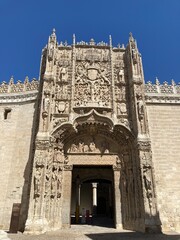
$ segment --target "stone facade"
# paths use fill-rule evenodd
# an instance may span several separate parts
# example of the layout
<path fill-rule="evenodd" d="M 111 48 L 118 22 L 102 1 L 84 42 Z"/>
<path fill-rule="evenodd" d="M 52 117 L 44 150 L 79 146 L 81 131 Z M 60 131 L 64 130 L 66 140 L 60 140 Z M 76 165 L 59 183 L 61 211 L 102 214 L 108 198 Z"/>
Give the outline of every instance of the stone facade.
<path fill-rule="evenodd" d="M 87 43 L 83 41 L 77 43 L 74 35 L 72 45 L 57 42 L 55 31 L 53 31 L 46 46 L 42 52 L 40 76 L 40 81 L 25 79 L 24 83 L 16 82 L 11 78 L 9 84 L 3 82 L 0 86 L 1 136 L 1 146 L 0 158 L 2 170 L 0 176 L 1 183 L 0 216 L 0 227 L 7 230 L 13 221 L 18 222 L 18 229 L 30 233 L 41 233 L 49 230 L 70 227 L 71 223 L 71 216 L 75 213 L 76 222 L 86 209 L 91 215 L 103 212 L 109 216 L 113 217 L 115 227 L 145 232 L 165 230 L 179 230 L 180 215 L 179 202 L 180 197 L 178 168 L 180 152 L 179 147 L 180 86 L 173 81 L 171 85 L 166 82 L 161 85 L 156 78 L 156 83 L 144 82 L 142 61 L 136 42 L 131 33 L 126 49 L 123 45 L 113 48 L 111 36 L 108 44 L 103 42 L 97 43 L 92 39 Z M 13 204 L 20 204 L 18 218 L 13 220 Z M 92 196 L 92 200 L 87 200 Z"/>

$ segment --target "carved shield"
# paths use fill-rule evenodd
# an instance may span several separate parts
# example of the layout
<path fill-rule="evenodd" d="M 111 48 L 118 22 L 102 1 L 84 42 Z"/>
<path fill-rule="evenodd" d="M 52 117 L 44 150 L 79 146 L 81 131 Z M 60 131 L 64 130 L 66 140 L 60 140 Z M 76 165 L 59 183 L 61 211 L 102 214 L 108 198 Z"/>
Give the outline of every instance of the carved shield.
<path fill-rule="evenodd" d="M 65 108 L 66 104 L 65 106 L 65 102 L 59 102 L 59 110 L 60 112 L 64 112 Z"/>
<path fill-rule="evenodd" d="M 97 69 L 93 68 L 89 68 L 91 69 L 88 69 L 88 78 L 91 80 L 96 80 L 97 79 L 97 75 L 98 73 Z"/>

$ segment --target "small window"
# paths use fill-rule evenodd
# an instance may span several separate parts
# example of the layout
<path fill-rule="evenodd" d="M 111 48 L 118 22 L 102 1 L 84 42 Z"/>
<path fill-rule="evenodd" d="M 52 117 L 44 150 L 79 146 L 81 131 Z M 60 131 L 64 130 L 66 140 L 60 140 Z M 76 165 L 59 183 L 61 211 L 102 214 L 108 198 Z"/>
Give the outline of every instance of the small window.
<path fill-rule="evenodd" d="M 11 115 L 11 113 L 12 109 L 5 109 L 4 112 L 4 120 L 9 119 L 10 119 Z"/>

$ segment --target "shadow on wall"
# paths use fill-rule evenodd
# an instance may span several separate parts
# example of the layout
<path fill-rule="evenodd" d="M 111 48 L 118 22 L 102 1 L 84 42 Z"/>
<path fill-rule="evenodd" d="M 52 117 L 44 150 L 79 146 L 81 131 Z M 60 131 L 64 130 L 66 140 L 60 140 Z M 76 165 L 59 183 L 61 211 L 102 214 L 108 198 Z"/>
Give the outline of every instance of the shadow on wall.
<path fill-rule="evenodd" d="M 86 234 L 86 235 L 89 239 L 96 240 L 100 239 L 103 240 L 137 240 L 135 239 L 141 240 L 145 240 L 143 239 L 150 240 L 180 240 L 180 235 L 176 233 L 177 234 L 149 234 L 134 232 L 120 232 L 118 233 L 104 233 L 90 234 Z"/>
<path fill-rule="evenodd" d="M 28 216 L 29 204 L 30 199 L 30 195 L 32 176 L 33 162 L 35 150 L 35 141 L 38 130 L 39 125 L 40 109 L 40 105 L 41 93 L 38 98 L 34 105 L 34 113 L 32 121 L 33 121 L 32 125 L 31 136 L 30 148 L 29 152 L 29 156 L 24 172 L 24 183 L 22 192 L 21 205 L 20 213 L 19 224 L 17 231 L 23 232 L 25 228 L 25 224 Z M 39 86 L 39 88 L 38 92 L 43 92 L 41 91 L 42 87 L 42 82 Z M 12 231 L 10 228 L 10 232 L 15 232 L 13 231 Z"/>

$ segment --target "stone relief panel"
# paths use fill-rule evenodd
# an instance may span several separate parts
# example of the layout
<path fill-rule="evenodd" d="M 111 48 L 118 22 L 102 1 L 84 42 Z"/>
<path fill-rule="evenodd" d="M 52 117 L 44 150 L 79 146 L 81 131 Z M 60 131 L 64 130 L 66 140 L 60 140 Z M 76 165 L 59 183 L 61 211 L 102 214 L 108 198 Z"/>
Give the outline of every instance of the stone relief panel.
<path fill-rule="evenodd" d="M 81 106 L 88 107 L 110 107 L 111 105 L 110 98 L 111 100 L 111 91 L 110 82 L 111 82 L 109 66 L 107 63 L 91 63 L 83 61 L 83 62 L 78 63 L 76 66 L 75 84 L 74 95 L 74 106 L 77 107 Z"/>
<path fill-rule="evenodd" d="M 106 62 L 110 60 L 109 51 L 109 49 L 105 48 L 102 49 L 98 48 L 77 48 L 76 51 L 76 60 L 81 61 L 85 61 L 96 62 L 94 61 L 99 62 L 97 61 L 102 62 Z"/>
<path fill-rule="evenodd" d="M 90 137 L 88 136 L 82 136 L 84 137 L 74 139 L 72 143 L 71 143 L 67 146 L 65 151 L 68 153 L 87 154 L 116 154 L 120 152 L 120 149 L 116 142 L 116 144 L 111 140 L 101 136 Z"/>

